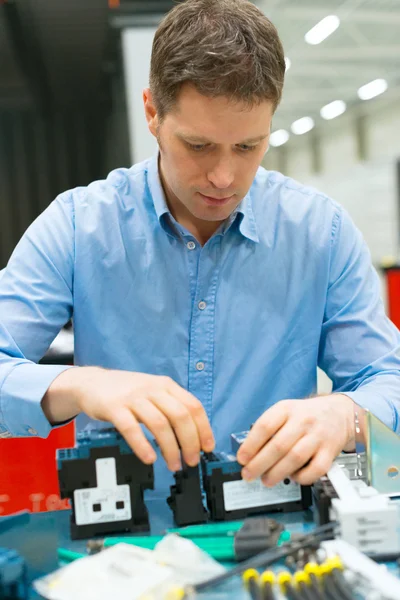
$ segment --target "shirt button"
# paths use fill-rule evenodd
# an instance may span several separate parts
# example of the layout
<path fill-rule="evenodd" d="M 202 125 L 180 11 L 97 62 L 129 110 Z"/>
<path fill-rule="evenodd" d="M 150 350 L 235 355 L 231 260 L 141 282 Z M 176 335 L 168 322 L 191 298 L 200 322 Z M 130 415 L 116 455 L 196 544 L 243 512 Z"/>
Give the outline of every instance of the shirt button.
<path fill-rule="evenodd" d="M 38 435 L 37 431 L 36 430 L 32 428 L 28 428 L 28 432 L 29 434 L 34 436 Z"/>
<path fill-rule="evenodd" d="M 205 301 L 201 301 L 198 303 L 198 307 L 200 310 L 204 310 L 206 307 L 207 306 Z"/>
<path fill-rule="evenodd" d="M 187 248 L 190 250 L 191 250 L 195 249 L 196 245 L 193 241 L 189 241 L 187 244 Z"/>
<path fill-rule="evenodd" d="M 196 368 L 199 372 L 200 371 L 204 370 L 205 366 L 204 362 L 199 361 L 199 362 L 196 363 Z"/>

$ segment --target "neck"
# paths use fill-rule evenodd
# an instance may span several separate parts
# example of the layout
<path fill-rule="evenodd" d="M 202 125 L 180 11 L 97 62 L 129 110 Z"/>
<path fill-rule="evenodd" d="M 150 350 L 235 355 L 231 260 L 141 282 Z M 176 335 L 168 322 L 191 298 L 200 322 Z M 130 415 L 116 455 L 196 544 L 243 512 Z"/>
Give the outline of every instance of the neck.
<path fill-rule="evenodd" d="M 160 179 L 168 207 L 172 215 L 176 221 L 190 232 L 203 247 L 221 225 L 222 221 L 207 221 L 197 218 L 192 214 L 186 208 L 169 188 L 164 177 L 160 157 L 159 158 L 159 169 Z"/>

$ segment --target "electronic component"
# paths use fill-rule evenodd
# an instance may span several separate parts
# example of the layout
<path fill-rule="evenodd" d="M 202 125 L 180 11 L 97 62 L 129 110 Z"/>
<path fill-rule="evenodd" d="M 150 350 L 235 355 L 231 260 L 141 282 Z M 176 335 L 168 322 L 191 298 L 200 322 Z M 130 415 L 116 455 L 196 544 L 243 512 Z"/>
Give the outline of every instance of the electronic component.
<path fill-rule="evenodd" d="M 203 484 L 206 495 L 208 509 L 212 520 L 228 520 L 244 518 L 251 515 L 274 511 L 290 511 L 307 509 L 311 503 L 311 491 L 310 486 L 301 486 L 288 478 L 272 488 L 268 488 L 263 485 L 260 479 L 250 482 L 243 480 L 241 474 L 242 467 L 233 455 L 220 452 L 218 453 L 204 453 L 201 460 L 203 479 Z"/>
<path fill-rule="evenodd" d="M 28 598 L 27 566 L 24 560 L 16 551 L 3 548 L 0 548 L 0 598 L 3 600 L 24 600 Z"/>
<path fill-rule="evenodd" d="M 339 537 L 366 553 L 373 553 L 396 552 L 400 551 L 400 504 L 383 494 L 379 494 L 375 489 L 360 481 L 354 482 L 349 480 L 344 471 L 337 465 L 333 465 L 328 474 L 329 479 L 337 494 L 337 498 L 331 498 L 330 518 L 337 521 L 339 525 Z"/>
<path fill-rule="evenodd" d="M 200 477 L 199 465 L 192 467 L 184 465 L 182 469 L 174 474 L 175 484 L 170 487 L 171 494 L 167 502 L 173 512 L 175 522 L 179 527 L 187 525 L 203 523 L 207 522 L 208 514 L 203 504 Z"/>
<path fill-rule="evenodd" d="M 231 436 L 231 445 L 232 453 L 236 455 L 242 443 L 244 442 L 248 435 L 250 430 L 240 431 L 242 432 L 232 433 Z"/>
<path fill-rule="evenodd" d="M 367 460 L 366 453 L 364 452 L 360 454 L 354 453 L 345 453 L 343 452 L 337 456 L 333 463 L 337 463 L 340 467 L 345 468 L 348 473 L 349 479 L 354 480 L 361 480 L 367 483 Z"/>
<path fill-rule="evenodd" d="M 78 433 L 76 448 L 57 450 L 59 484 L 61 498 L 69 498 L 72 504 L 71 525 L 71 539 L 80 539 L 117 532 L 134 532 L 149 531 L 148 513 L 144 501 L 144 490 L 154 488 L 154 477 L 153 466 L 144 464 L 133 452 L 122 436 L 113 428 L 98 430 L 91 430 Z"/>

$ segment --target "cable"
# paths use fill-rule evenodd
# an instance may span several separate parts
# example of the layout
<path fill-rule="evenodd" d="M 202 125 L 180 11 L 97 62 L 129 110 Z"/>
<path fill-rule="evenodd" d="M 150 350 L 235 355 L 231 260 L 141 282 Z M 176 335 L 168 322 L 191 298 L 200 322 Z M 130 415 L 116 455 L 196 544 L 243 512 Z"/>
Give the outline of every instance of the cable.
<path fill-rule="evenodd" d="M 325 562 L 330 570 L 327 575 L 329 577 L 333 580 L 336 587 L 339 592 L 344 600 L 354 600 L 354 595 L 353 591 L 345 579 L 343 575 L 343 571 L 344 569 L 343 564 L 339 556 L 333 556 Z"/>
<path fill-rule="evenodd" d="M 301 592 L 305 600 L 319 600 L 318 596 L 315 592 L 311 584 L 311 580 L 307 573 L 303 570 L 304 571 L 298 571 L 294 573 L 293 578 L 294 582 L 296 586 Z"/>
<path fill-rule="evenodd" d="M 332 575 L 332 567 L 330 563 L 330 559 L 329 559 L 320 566 L 320 571 L 322 576 L 323 584 L 323 589 L 330 600 L 354 600 L 354 596 L 352 592 L 349 592 L 344 585 L 343 589 L 339 586 Z"/>
<path fill-rule="evenodd" d="M 271 549 L 263 552 L 241 563 L 235 567 L 222 574 L 190 587 L 193 591 L 198 592 L 219 585 L 235 575 L 239 575 L 249 568 L 257 568 L 266 567 L 272 564 L 278 560 L 296 552 L 300 549 L 313 544 L 317 541 L 321 541 L 330 535 L 333 529 L 337 528 L 337 523 L 333 522 L 317 528 L 307 535 L 291 543 L 285 544 L 278 548 Z"/>
<path fill-rule="evenodd" d="M 290 600 L 303 600 L 301 593 L 296 590 L 292 584 L 292 578 L 291 574 L 287 571 L 283 571 L 278 574 L 277 580 L 282 593 Z"/>
<path fill-rule="evenodd" d="M 310 585 L 314 592 L 315 597 L 319 600 L 324 600 L 323 596 L 324 596 L 322 589 L 320 569 L 318 564 L 315 562 L 309 562 L 304 566 L 304 571 L 308 576 L 310 581 Z"/>
<path fill-rule="evenodd" d="M 248 590 L 252 600 L 262 600 L 261 590 L 259 584 L 259 580 L 260 576 L 256 569 L 247 569 L 242 576 L 243 581 L 247 590 Z"/>
<path fill-rule="evenodd" d="M 274 585 L 276 581 L 276 577 L 274 573 L 270 570 L 266 570 L 261 574 L 260 578 L 260 582 L 261 594 L 262 600 L 274 600 L 275 598 L 274 589 Z"/>

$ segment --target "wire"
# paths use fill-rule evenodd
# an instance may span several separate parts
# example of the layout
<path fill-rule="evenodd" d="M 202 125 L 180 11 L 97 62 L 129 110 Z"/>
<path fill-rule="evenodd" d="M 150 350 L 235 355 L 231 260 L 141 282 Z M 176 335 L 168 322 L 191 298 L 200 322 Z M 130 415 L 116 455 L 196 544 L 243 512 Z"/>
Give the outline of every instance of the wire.
<path fill-rule="evenodd" d="M 309 562 L 304 566 L 304 571 L 308 576 L 310 581 L 310 585 L 312 589 L 317 600 L 324 600 L 324 595 L 322 590 L 321 581 L 320 569 L 319 565 L 315 562 Z"/>
<path fill-rule="evenodd" d="M 330 578 L 333 582 L 335 587 L 343 599 L 344 600 L 354 600 L 354 595 L 353 591 L 346 580 L 343 575 L 343 564 L 339 556 L 334 556 L 326 561 L 329 570 L 326 577 Z"/>
<path fill-rule="evenodd" d="M 282 593 L 290 600 L 303 600 L 302 594 L 297 590 L 295 588 L 292 584 L 292 577 L 289 572 L 285 571 L 279 573 L 277 578 L 278 582 L 280 588 Z"/>
<path fill-rule="evenodd" d="M 298 571 L 293 575 L 293 579 L 297 587 L 300 591 L 305 600 L 319 600 L 318 596 L 315 591 L 311 584 L 311 580 L 308 574 L 304 571 Z"/>
<path fill-rule="evenodd" d="M 261 590 L 259 584 L 259 574 L 256 569 L 247 569 L 242 576 L 243 581 L 252 599 L 253 600 L 262 600 Z"/>
<path fill-rule="evenodd" d="M 235 575 L 239 575 L 249 568 L 255 568 L 266 567 L 272 564 L 278 560 L 296 552 L 300 549 L 313 544 L 317 541 L 321 541 L 330 536 L 331 532 L 337 527 L 337 522 L 333 522 L 314 529 L 311 533 L 293 542 L 280 546 L 282 547 L 267 550 L 241 563 L 235 567 L 222 574 L 190 587 L 193 591 L 198 592 L 219 585 Z"/>
<path fill-rule="evenodd" d="M 320 572 L 322 576 L 323 584 L 323 589 L 330 600 L 354 600 L 354 594 L 345 581 L 340 581 L 337 575 L 341 576 L 341 569 L 343 569 L 343 565 L 339 557 L 331 558 L 324 562 L 320 567 Z M 334 570 L 336 571 L 336 576 L 332 575 Z"/>
<path fill-rule="evenodd" d="M 262 600 L 274 600 L 275 598 L 274 591 L 273 587 L 276 581 L 275 575 L 271 570 L 266 570 L 261 574 L 260 578 L 260 582 L 261 594 Z"/>

